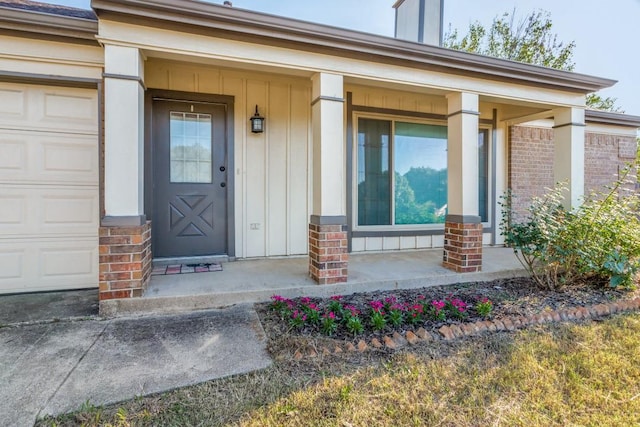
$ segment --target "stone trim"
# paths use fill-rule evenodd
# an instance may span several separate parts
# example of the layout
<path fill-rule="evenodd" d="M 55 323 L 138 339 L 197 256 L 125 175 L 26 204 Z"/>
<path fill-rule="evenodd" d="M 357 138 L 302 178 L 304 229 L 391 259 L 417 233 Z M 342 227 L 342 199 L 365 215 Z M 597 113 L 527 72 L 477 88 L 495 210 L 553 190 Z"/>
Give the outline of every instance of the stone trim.
<path fill-rule="evenodd" d="M 310 223 L 309 226 L 309 276 L 320 285 L 329 284 L 342 283 L 347 281 L 348 271 L 348 261 L 349 259 L 346 227 L 342 225 L 323 225 Z"/>
<path fill-rule="evenodd" d="M 587 306 L 570 308 L 525 316 L 507 316 L 496 319 L 473 322 L 444 325 L 436 331 L 428 331 L 421 327 L 415 331 L 407 331 L 404 336 L 397 332 L 380 338 L 372 338 L 368 344 L 365 340 L 361 340 L 356 344 L 337 341 L 333 348 L 323 347 L 319 350 L 322 356 L 336 355 L 345 352 L 362 352 L 378 349 L 395 350 L 405 347 L 436 340 L 450 341 L 471 336 L 476 336 L 499 331 L 513 331 L 538 324 L 566 322 L 570 321 L 598 319 L 619 313 L 631 312 L 640 310 L 640 298 Z M 318 357 L 318 353 L 314 348 L 303 352 L 297 350 L 293 356 L 294 360 L 299 361 L 306 357 L 311 358 Z"/>
<path fill-rule="evenodd" d="M 130 298 L 141 297 L 150 279 L 152 267 L 151 238 L 151 222 L 147 221 L 144 225 L 136 226 L 102 226 L 99 230 L 99 300 Z"/>
<path fill-rule="evenodd" d="M 570 122 L 571 123 L 566 123 L 558 125 L 553 126 L 552 128 L 555 129 L 561 128 L 569 126 L 580 127 L 586 127 L 586 124 L 584 123 Z"/>
<path fill-rule="evenodd" d="M 147 221 L 145 215 L 137 215 L 135 216 L 104 216 L 101 221 L 101 226 L 106 227 L 132 227 L 144 225 Z"/>
<path fill-rule="evenodd" d="M 464 110 L 464 109 L 449 114 L 445 117 L 450 118 L 459 115 L 463 114 L 470 115 L 480 116 L 480 112 L 472 110 Z"/>
<path fill-rule="evenodd" d="M 343 103 L 346 101 L 343 98 L 326 96 L 320 96 L 316 98 L 311 102 L 311 106 L 313 106 L 317 103 L 321 101 L 327 101 Z"/>
<path fill-rule="evenodd" d="M 323 225 L 347 225 L 347 220 L 346 216 L 327 216 L 311 215 L 310 220 L 310 224 Z"/>
<path fill-rule="evenodd" d="M 463 224 L 474 224 L 481 223 L 481 217 L 476 215 L 454 215 L 450 214 L 445 217 L 445 222 L 449 222 Z"/>

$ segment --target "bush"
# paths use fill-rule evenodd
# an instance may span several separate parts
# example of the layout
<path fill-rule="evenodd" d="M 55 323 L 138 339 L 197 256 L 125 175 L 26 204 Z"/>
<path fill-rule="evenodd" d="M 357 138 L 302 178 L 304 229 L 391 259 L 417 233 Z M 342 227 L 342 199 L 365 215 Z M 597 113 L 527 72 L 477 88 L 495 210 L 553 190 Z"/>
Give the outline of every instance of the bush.
<path fill-rule="evenodd" d="M 587 279 L 598 278 L 605 279 L 611 287 L 631 287 L 636 273 L 640 268 L 640 220 L 638 216 L 640 201 L 637 193 L 626 188 L 627 178 L 638 165 L 637 163 L 626 168 L 619 179 L 604 193 L 594 192 L 585 199 L 582 205 L 568 212 L 561 206 L 567 186 L 558 186 L 542 197 L 535 197 L 528 209 L 528 216 L 522 220 L 516 218 L 512 208 L 513 196 L 509 193 L 503 197 L 502 231 L 506 244 L 514 249 L 518 258 L 538 285 L 550 289 L 555 289 Z"/>

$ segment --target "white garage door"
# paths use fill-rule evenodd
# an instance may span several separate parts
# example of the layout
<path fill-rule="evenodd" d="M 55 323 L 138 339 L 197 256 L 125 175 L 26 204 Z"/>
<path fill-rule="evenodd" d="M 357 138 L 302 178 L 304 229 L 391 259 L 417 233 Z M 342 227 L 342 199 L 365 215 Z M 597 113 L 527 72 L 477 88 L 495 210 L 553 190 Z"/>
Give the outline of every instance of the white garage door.
<path fill-rule="evenodd" d="M 98 106 L 96 90 L 55 87 L 0 82 L 0 293 L 7 293 L 97 287 L 98 277 L 99 168 L 98 155 Z"/>

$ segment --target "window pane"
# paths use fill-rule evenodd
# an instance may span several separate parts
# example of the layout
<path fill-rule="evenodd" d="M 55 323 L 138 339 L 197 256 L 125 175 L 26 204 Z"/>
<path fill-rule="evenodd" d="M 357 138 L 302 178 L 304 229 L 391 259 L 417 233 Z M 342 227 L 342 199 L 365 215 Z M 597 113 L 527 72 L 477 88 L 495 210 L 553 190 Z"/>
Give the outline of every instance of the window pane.
<path fill-rule="evenodd" d="M 207 114 L 170 112 L 170 179 L 172 183 L 211 183 L 212 178 L 211 157 L 211 116 Z"/>
<path fill-rule="evenodd" d="M 478 137 L 478 149 L 479 171 L 479 215 L 481 218 L 482 222 L 488 222 L 488 184 L 489 176 L 488 178 L 489 169 L 488 165 L 489 145 L 489 131 L 486 129 L 480 129 Z"/>
<path fill-rule="evenodd" d="M 395 224 L 425 224 L 444 223 L 447 209 L 447 127 L 443 126 L 396 122 L 394 144 L 395 178 Z"/>
<path fill-rule="evenodd" d="M 358 225 L 391 225 L 390 174 L 390 144 L 391 122 L 382 120 L 364 119 L 358 119 L 358 128 L 357 178 L 358 182 Z"/>

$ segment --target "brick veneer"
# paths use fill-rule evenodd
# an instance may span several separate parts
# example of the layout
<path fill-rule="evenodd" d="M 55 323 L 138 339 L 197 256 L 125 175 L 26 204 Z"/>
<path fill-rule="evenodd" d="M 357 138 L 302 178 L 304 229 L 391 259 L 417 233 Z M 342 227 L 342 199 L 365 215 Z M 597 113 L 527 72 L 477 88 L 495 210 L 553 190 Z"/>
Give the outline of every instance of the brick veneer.
<path fill-rule="evenodd" d="M 100 227 L 99 248 L 99 262 L 100 266 L 99 287 L 99 300 L 141 297 L 148 283 L 152 268 L 151 239 L 151 224 L 149 220 L 146 224 L 139 226 L 106 226 Z"/>
<path fill-rule="evenodd" d="M 532 197 L 543 195 L 547 188 L 551 188 L 555 185 L 553 168 L 554 160 L 554 139 L 553 129 L 528 126 L 511 126 L 509 134 L 509 186 L 515 196 L 513 204 L 516 215 L 521 216 L 526 215 L 526 208 L 530 203 Z M 637 150 L 637 144 L 634 137 L 586 132 L 585 137 L 585 194 L 595 190 L 602 190 L 607 185 L 618 179 L 619 171 L 628 163 L 634 161 Z M 629 184 L 629 188 L 634 188 L 633 184 Z"/>
<path fill-rule="evenodd" d="M 331 225 L 309 224 L 309 273 L 312 279 L 319 284 L 332 284 L 346 282 L 348 274 L 348 261 L 349 259 L 346 226 L 340 225 Z"/>
<path fill-rule="evenodd" d="M 459 273 L 476 272 L 481 271 L 482 263 L 482 233 L 483 231 L 481 223 L 460 223 L 447 220 L 445 224 L 443 266 Z"/>

